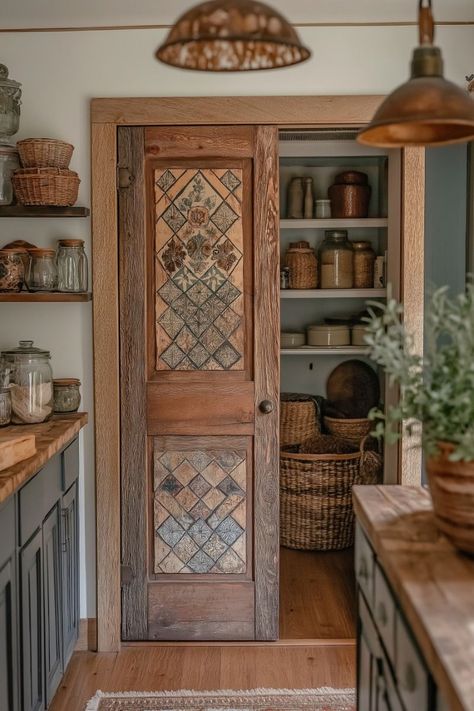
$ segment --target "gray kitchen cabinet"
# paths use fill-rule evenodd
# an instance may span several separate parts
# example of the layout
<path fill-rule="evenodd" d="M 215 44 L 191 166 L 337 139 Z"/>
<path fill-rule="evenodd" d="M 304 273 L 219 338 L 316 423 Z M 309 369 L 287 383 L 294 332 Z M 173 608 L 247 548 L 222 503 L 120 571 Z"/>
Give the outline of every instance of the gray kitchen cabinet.
<path fill-rule="evenodd" d="M 21 711 L 41 711 L 45 708 L 43 648 L 43 610 L 42 579 L 42 557 L 43 549 L 42 532 L 39 528 L 29 542 L 24 545 L 19 554 L 20 582 L 20 614 L 21 618 L 20 633 L 21 657 Z"/>
<path fill-rule="evenodd" d="M 61 582 L 61 562 L 59 505 L 56 505 L 47 516 L 42 526 L 43 540 L 43 598 L 44 620 L 44 654 L 45 692 L 46 706 L 52 699 L 61 679 L 63 670 L 62 655 L 62 605 Z"/>
<path fill-rule="evenodd" d="M 65 494 L 62 499 L 61 524 L 62 572 L 62 612 L 63 634 L 63 653 L 64 667 L 68 663 L 72 655 L 78 635 L 79 625 L 79 571 L 78 508 L 77 483 L 74 483 Z"/>
<path fill-rule="evenodd" d="M 0 711 L 44 711 L 50 704 L 74 650 L 79 630 L 79 543 L 78 488 L 79 458 L 77 438 L 67 448 L 50 459 L 39 472 L 0 505 Z"/>

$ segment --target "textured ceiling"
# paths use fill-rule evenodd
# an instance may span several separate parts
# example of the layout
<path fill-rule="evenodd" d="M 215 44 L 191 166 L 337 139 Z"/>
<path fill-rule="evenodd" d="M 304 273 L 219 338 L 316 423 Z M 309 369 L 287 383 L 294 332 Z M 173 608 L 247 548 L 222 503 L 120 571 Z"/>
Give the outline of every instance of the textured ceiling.
<path fill-rule="evenodd" d="M 184 11 L 196 3 L 192 0 L 111 0 L 1 0 L 0 29 L 23 28 L 119 26 L 124 25 L 169 25 Z M 274 7 L 285 14 L 292 23 L 358 22 L 410 22 L 416 19 L 417 0 L 290 0 L 268 0 Z M 435 19 L 439 22 L 474 22 L 474 0 L 433 0 Z"/>

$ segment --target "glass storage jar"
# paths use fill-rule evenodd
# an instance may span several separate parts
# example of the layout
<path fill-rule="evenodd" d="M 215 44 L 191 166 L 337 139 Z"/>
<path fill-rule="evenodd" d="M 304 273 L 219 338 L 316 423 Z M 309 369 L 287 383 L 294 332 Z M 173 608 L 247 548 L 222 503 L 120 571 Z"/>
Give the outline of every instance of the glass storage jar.
<path fill-rule="evenodd" d="M 319 251 L 320 271 L 321 277 L 319 286 L 323 289 L 348 289 L 353 288 L 353 277 L 354 273 L 353 264 L 353 248 L 347 237 L 347 231 L 343 230 L 327 230 Z"/>
<path fill-rule="evenodd" d="M 0 249 L 0 292 L 19 292 L 23 287 L 25 280 L 25 271 L 24 267 L 23 254 L 15 249 Z"/>
<path fill-rule="evenodd" d="M 54 404 L 54 412 L 59 413 L 76 412 L 79 408 L 81 397 L 79 388 L 81 384 L 79 379 L 71 378 L 64 378 L 62 379 L 54 379 L 53 382 Z"/>
<path fill-rule="evenodd" d="M 14 171 L 20 168 L 18 153 L 14 147 L 0 144 L 0 205 L 10 205 L 13 201 L 13 188 L 11 178 Z"/>
<path fill-rule="evenodd" d="M 31 424 L 44 422 L 50 418 L 53 412 L 53 377 L 50 362 L 50 352 L 33 346 L 33 341 L 19 341 L 19 347 L 1 352 L 6 363 L 11 364 L 12 372 L 10 377 L 11 381 L 10 387 L 12 407 L 12 422 L 16 424 Z"/>
<path fill-rule="evenodd" d="M 19 128 L 21 97 L 21 83 L 8 78 L 8 69 L 6 65 L 0 63 L 0 136 L 7 137 L 12 136 L 17 133 Z"/>
<path fill-rule="evenodd" d="M 368 288 L 372 288 L 374 283 L 374 266 L 376 255 L 369 241 L 352 241 L 353 250 L 354 274 L 354 288 L 358 288 L 363 289 Z"/>
<path fill-rule="evenodd" d="M 40 291 L 45 291 L 50 292 L 55 290 L 57 286 L 57 271 L 55 257 L 55 250 L 42 248 L 29 249 L 30 258 L 26 281 L 28 289 L 33 292 Z"/>
<path fill-rule="evenodd" d="M 0 387 L 0 427 L 9 425 L 11 421 L 11 401 L 10 388 L 6 387 Z"/>
<path fill-rule="evenodd" d="M 88 287 L 88 261 L 84 249 L 84 241 L 77 239 L 63 239 L 58 242 L 57 259 L 58 283 L 58 291 L 63 292 L 86 292 Z"/>

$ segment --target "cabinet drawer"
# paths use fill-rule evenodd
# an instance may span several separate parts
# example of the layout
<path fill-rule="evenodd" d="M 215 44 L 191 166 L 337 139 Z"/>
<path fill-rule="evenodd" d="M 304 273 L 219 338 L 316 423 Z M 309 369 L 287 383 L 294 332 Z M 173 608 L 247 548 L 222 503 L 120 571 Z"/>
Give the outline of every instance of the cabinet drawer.
<path fill-rule="evenodd" d="M 429 689 L 429 674 L 419 653 L 401 616 L 397 612 L 396 619 L 396 674 L 400 695 L 407 710 L 423 711 L 428 709 Z"/>
<path fill-rule="evenodd" d="M 68 490 L 72 484 L 76 481 L 79 476 L 79 440 L 77 437 L 64 451 L 62 455 L 63 459 L 63 491 Z"/>
<path fill-rule="evenodd" d="M 369 604 L 372 608 L 374 593 L 374 558 L 372 550 L 359 524 L 356 525 L 355 548 L 355 572 L 357 581 Z"/>
<path fill-rule="evenodd" d="M 15 499 L 12 495 L 4 504 L 0 506 L 0 568 L 10 557 L 15 549 Z"/>
<path fill-rule="evenodd" d="M 393 667 L 395 664 L 395 628 L 396 606 L 383 572 L 377 563 L 376 563 L 374 578 L 374 618 L 387 653 Z"/>
<path fill-rule="evenodd" d="M 20 546 L 24 544 L 41 524 L 44 518 L 61 496 L 62 488 L 62 478 L 61 455 L 55 455 L 40 472 L 31 479 L 19 492 L 19 524 Z"/>

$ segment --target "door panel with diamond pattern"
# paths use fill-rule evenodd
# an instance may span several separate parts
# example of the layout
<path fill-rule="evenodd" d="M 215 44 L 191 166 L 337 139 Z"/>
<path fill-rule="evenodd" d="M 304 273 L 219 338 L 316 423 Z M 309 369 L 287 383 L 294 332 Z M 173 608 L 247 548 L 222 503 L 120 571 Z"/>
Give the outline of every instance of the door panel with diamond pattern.
<path fill-rule="evenodd" d="M 131 190 L 120 191 L 121 287 L 125 316 L 121 313 L 122 411 L 122 478 L 123 562 L 132 569 L 132 581 L 122 594 L 123 635 L 125 639 L 237 639 L 274 638 L 277 618 L 277 509 L 263 489 L 276 480 L 277 471 L 267 471 L 277 452 L 278 337 L 265 339 L 266 354 L 256 366 L 256 357 L 263 349 L 256 329 L 262 316 L 267 326 L 278 313 L 278 228 L 264 234 L 267 207 L 256 202 L 256 181 L 270 162 L 264 158 L 255 127 L 216 129 L 216 127 L 119 129 L 119 161 L 133 154 L 135 180 Z M 273 399 L 276 412 L 263 416 L 256 408 L 256 399 Z M 264 301 L 272 288 L 275 292 L 273 316 L 269 316 Z M 133 418 L 126 415 L 131 402 L 136 403 Z M 270 146 L 276 170 L 276 142 Z M 256 292 L 262 304 L 259 312 L 256 308 Z M 141 198 L 136 176 L 143 181 Z M 144 152 L 134 149 L 132 137 Z"/>

